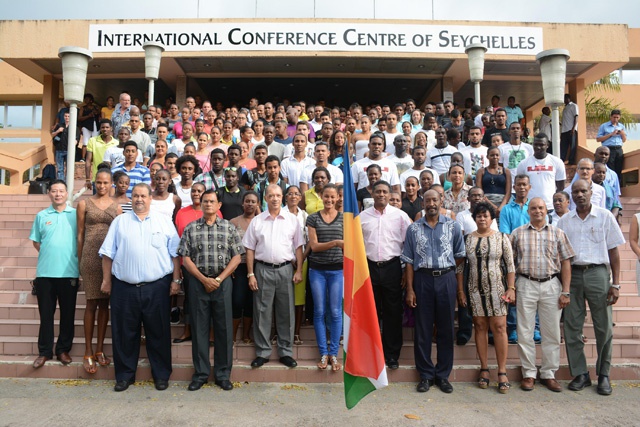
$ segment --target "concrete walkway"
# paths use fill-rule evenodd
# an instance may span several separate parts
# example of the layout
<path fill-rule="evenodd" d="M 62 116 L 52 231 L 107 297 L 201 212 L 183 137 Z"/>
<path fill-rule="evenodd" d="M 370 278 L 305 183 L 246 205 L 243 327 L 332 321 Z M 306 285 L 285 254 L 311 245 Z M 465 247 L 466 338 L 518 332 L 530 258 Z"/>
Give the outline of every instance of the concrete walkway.
<path fill-rule="evenodd" d="M 452 425 L 469 427 L 482 425 L 499 426 L 545 426 L 558 425 L 579 426 L 631 426 L 640 424 L 640 382 L 615 381 L 613 396 L 599 397 L 594 387 L 577 393 L 566 390 L 561 393 L 553 393 L 536 384 L 536 390 L 526 393 L 520 390 L 517 383 L 506 396 L 497 394 L 495 382 L 489 390 L 480 390 L 474 384 L 454 383 L 454 393 L 448 396 L 435 388 L 424 394 L 415 393 L 415 384 L 400 383 L 371 394 L 350 412 L 344 407 L 342 384 L 280 384 L 270 383 L 236 384 L 234 391 L 226 392 L 210 385 L 196 392 L 188 392 L 184 382 L 171 382 L 168 390 L 158 393 L 151 383 L 138 383 L 122 393 L 112 392 L 113 382 L 30 379 L 0 379 L 0 426 L 204 426 L 208 425 L 253 426 L 395 426 L 437 426 Z"/>

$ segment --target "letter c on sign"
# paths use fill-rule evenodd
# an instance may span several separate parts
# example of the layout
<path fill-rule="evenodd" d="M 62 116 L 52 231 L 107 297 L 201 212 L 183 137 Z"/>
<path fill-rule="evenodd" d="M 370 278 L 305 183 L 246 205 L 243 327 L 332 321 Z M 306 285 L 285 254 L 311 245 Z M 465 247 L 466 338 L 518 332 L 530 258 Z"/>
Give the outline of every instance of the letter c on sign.
<path fill-rule="evenodd" d="M 239 41 L 234 41 L 233 38 L 233 33 L 236 32 L 240 31 L 240 28 L 235 28 L 231 30 L 230 30 L 228 34 L 228 38 L 229 42 L 233 45 L 238 45 L 242 43 Z"/>
<path fill-rule="evenodd" d="M 356 45 L 356 42 L 350 42 L 348 38 L 348 33 L 352 33 L 355 32 L 355 29 L 349 29 L 345 31 L 343 35 L 343 39 L 346 44 L 351 46 Z"/>

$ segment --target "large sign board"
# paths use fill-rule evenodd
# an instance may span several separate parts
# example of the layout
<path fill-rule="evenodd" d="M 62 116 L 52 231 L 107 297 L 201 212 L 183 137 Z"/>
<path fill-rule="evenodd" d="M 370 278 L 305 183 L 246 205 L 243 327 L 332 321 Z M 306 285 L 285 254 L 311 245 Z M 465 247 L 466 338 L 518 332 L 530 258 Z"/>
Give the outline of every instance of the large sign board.
<path fill-rule="evenodd" d="M 543 50 L 543 32 L 541 27 L 529 27 L 438 25 L 396 24 L 330 23 L 274 23 L 262 22 L 224 23 L 119 24 L 94 24 L 89 27 L 89 49 L 93 52 L 141 52 L 143 44 L 148 41 L 160 42 L 169 51 L 308 51 L 331 52 L 393 52 L 416 53 L 463 53 L 467 45 L 481 43 L 487 47 L 488 53 L 512 55 L 534 55 Z"/>

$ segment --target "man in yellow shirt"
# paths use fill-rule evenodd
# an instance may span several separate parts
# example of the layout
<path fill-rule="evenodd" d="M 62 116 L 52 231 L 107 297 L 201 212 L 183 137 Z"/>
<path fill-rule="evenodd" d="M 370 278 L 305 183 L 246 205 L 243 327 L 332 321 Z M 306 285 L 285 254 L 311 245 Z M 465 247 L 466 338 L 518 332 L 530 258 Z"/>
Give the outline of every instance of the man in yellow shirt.
<path fill-rule="evenodd" d="M 100 133 L 98 136 L 90 138 L 87 147 L 87 154 L 85 166 L 85 170 L 86 176 L 85 185 L 88 189 L 92 189 L 92 177 L 94 177 L 97 171 L 98 165 L 103 162 L 104 155 L 108 148 L 118 145 L 118 141 L 112 136 L 112 122 L 108 119 L 102 119 L 100 122 Z"/>

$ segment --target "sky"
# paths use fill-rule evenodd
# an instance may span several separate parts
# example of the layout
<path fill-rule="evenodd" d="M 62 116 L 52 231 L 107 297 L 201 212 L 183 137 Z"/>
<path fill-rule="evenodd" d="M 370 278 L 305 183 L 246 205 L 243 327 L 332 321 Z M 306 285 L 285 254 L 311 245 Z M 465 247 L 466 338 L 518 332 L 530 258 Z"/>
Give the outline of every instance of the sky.
<path fill-rule="evenodd" d="M 161 0 L 128 2 L 120 7 L 103 7 L 84 0 L 65 0 L 61 1 L 43 0 L 0 0 L 1 20 L 64 19 L 111 19 L 144 18 L 152 19 L 169 18 L 210 18 L 214 17 L 237 18 L 255 17 L 256 13 L 262 9 L 260 5 L 269 6 L 263 10 L 275 11 L 283 18 L 329 17 L 352 7 L 361 10 L 369 10 L 374 6 L 379 15 L 374 18 L 384 18 L 383 14 L 390 18 L 416 17 L 412 10 L 420 9 L 422 16 L 430 15 L 431 19 L 442 20 L 503 21 L 577 23 L 625 24 L 631 27 L 640 27 L 640 0 L 618 0 L 610 4 L 601 0 L 494 0 L 486 3 L 481 0 L 404 0 L 400 3 L 394 0 L 290 0 Z M 352 13 L 345 13 L 344 17 L 357 17 Z"/>

